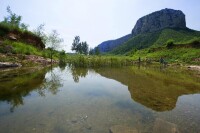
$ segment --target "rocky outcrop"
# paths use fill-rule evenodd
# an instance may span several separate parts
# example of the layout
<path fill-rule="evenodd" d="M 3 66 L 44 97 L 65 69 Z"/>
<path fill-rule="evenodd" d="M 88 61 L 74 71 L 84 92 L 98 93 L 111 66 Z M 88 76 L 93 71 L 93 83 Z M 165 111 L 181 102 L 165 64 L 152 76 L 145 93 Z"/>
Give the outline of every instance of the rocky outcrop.
<path fill-rule="evenodd" d="M 51 64 L 51 59 L 47 58 L 46 60 L 44 57 L 33 55 L 26 55 L 25 57 L 25 61 L 26 59 L 29 63 L 30 62 L 42 65 L 44 66 L 49 65 Z M 58 61 L 54 60 L 52 60 L 52 64 L 55 64 L 60 63 Z"/>
<path fill-rule="evenodd" d="M 44 49 L 45 48 L 45 44 L 43 43 L 41 38 L 29 32 L 25 32 L 21 33 L 17 31 L 14 31 L 10 32 L 3 38 L 8 39 L 14 41 L 20 41 L 28 44 L 38 48 L 40 49 Z"/>
<path fill-rule="evenodd" d="M 0 24 L 0 32 L 1 30 L 0 37 L 0 41 L 8 40 L 15 41 L 23 42 L 29 45 L 31 45 L 40 49 L 44 49 L 45 48 L 45 44 L 43 42 L 41 38 L 31 32 L 27 31 L 22 32 L 22 31 L 14 29 L 15 30 L 8 29 L 10 28 L 2 27 Z"/>
<path fill-rule="evenodd" d="M 129 40 L 130 38 L 135 36 L 139 34 L 145 33 L 154 32 L 167 28 L 176 28 L 183 29 L 187 28 L 186 26 L 186 22 L 184 13 L 182 11 L 178 10 L 168 9 L 167 8 L 162 10 L 154 12 L 139 19 L 136 24 L 132 31 L 132 35 L 130 34 L 115 40 L 112 40 L 101 43 L 98 47 L 101 53 L 113 51 L 112 50 L 115 48 L 123 44 Z"/>
<path fill-rule="evenodd" d="M 152 32 L 164 29 L 165 28 L 186 28 L 186 25 L 185 16 L 183 12 L 179 10 L 167 9 L 168 8 L 161 10 L 160 10 L 145 16 L 139 19 L 136 24 L 133 30 L 132 31 L 132 35 L 135 35 L 143 33 Z"/>
<path fill-rule="evenodd" d="M 111 51 L 115 48 L 129 40 L 132 36 L 133 35 L 129 34 L 127 35 L 126 35 L 122 37 L 115 40 L 111 40 L 103 42 L 96 47 L 98 47 L 100 52 L 103 53 Z"/>

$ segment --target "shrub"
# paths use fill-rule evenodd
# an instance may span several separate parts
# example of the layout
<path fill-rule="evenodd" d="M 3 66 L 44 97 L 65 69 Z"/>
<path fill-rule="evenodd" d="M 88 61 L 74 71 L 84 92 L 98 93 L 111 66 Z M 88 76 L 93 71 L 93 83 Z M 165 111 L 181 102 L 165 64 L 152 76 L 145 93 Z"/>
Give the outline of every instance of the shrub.
<path fill-rule="evenodd" d="M 167 46 L 165 46 L 169 49 L 173 48 L 175 46 L 173 40 L 168 40 L 167 42 Z"/>
<path fill-rule="evenodd" d="M 195 47 L 200 47 L 200 42 L 198 38 L 197 38 L 193 40 L 192 41 L 191 43 L 192 47 L 197 48 Z"/>

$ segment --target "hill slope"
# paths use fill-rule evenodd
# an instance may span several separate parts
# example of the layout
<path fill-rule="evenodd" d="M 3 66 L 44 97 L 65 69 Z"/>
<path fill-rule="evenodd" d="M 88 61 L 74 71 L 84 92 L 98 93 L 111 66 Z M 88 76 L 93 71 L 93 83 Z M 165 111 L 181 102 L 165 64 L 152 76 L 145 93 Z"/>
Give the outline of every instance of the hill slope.
<path fill-rule="evenodd" d="M 129 34 L 127 35 L 122 37 L 115 40 L 111 40 L 103 42 L 96 47 L 98 47 L 100 52 L 103 53 L 112 51 L 113 49 L 124 43 L 129 40 L 132 36 L 133 35 Z"/>
<path fill-rule="evenodd" d="M 130 39 L 125 43 L 124 44 L 119 46 L 110 52 L 110 53 L 115 54 L 126 54 L 137 49 L 138 50 L 151 47 L 157 47 L 162 46 L 166 44 L 168 40 L 174 40 L 172 41 L 176 44 L 182 44 L 186 43 L 195 38 L 200 37 L 200 32 L 198 31 L 193 30 L 189 29 L 171 29 L 167 28 L 169 29 L 165 29 L 151 33 L 145 33 L 137 35 Z"/>

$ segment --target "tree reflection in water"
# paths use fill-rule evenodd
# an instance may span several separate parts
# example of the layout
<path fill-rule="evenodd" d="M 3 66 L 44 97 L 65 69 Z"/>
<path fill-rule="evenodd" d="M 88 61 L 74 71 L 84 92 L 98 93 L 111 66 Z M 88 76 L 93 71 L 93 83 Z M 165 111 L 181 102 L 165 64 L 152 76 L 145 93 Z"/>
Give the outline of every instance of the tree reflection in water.
<path fill-rule="evenodd" d="M 190 94 L 195 94 L 200 92 L 200 83 L 197 78 L 196 78 L 192 76 L 187 72 L 186 74 L 184 70 L 180 70 L 166 69 L 162 67 L 160 69 L 156 67 L 144 67 L 142 66 L 138 67 L 132 66 L 134 67 L 118 68 L 106 68 L 96 69 L 95 71 L 101 75 L 102 76 L 118 81 L 127 86 L 133 100 L 155 111 L 159 112 L 168 111 L 174 109 L 179 96 Z"/>
<path fill-rule="evenodd" d="M 59 75 L 54 72 L 55 70 L 51 68 L 46 68 L 41 70 L 35 69 L 22 69 L 12 70 L 8 72 L 0 72 L 0 101 L 6 102 L 11 105 L 10 112 L 13 112 L 15 108 L 19 106 L 24 104 L 24 97 L 29 96 L 32 91 L 36 91 L 41 96 L 45 96 L 45 92 L 48 91 L 55 95 L 58 91 L 58 88 L 62 86 L 61 79 Z"/>
<path fill-rule="evenodd" d="M 74 82 L 78 83 L 79 82 L 79 78 L 82 77 L 86 77 L 88 74 L 88 68 L 77 68 L 74 66 L 69 67 L 71 68 L 71 73 L 73 77 L 74 81 Z"/>

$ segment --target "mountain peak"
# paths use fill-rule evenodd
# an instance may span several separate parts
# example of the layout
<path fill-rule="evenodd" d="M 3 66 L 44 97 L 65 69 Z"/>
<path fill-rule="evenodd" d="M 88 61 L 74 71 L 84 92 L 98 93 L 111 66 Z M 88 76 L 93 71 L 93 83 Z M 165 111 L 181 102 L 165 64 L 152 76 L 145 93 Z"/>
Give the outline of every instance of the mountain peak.
<path fill-rule="evenodd" d="M 166 8 L 159 11 L 154 12 L 143 17 L 138 20 L 135 26 L 132 31 L 132 35 L 135 35 L 143 33 L 152 32 L 164 29 L 165 28 L 186 28 L 186 24 L 185 15 L 182 11 L 178 10 L 170 9 Z"/>

